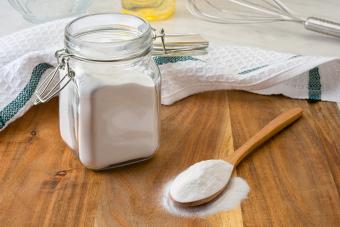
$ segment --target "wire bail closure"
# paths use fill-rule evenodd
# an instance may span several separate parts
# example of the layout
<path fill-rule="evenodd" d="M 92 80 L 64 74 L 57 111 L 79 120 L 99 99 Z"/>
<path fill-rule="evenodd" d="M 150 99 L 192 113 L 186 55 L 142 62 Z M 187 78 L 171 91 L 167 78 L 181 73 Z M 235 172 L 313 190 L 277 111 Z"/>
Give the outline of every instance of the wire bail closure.
<path fill-rule="evenodd" d="M 159 35 L 158 36 L 155 29 L 153 29 L 154 33 L 154 40 L 158 38 L 161 38 L 162 48 L 163 46 L 163 51 L 165 55 L 167 54 L 167 50 L 165 44 L 165 32 L 163 28 L 162 28 Z"/>
<path fill-rule="evenodd" d="M 36 98 L 34 101 L 34 105 L 47 102 L 56 95 L 64 88 L 68 85 L 69 82 L 73 79 L 75 75 L 74 71 L 72 71 L 69 65 L 70 56 L 64 51 L 66 50 L 59 50 L 55 53 L 56 59 L 57 57 L 58 64 L 53 71 L 46 76 L 46 77 L 37 88 L 35 92 L 35 96 Z M 56 80 L 57 73 L 61 71 L 64 71 L 65 75 L 57 82 L 53 84 Z"/>
<path fill-rule="evenodd" d="M 207 54 L 207 47 L 209 46 L 209 42 L 202 37 L 201 35 L 193 33 L 181 34 L 166 34 L 163 27 L 157 35 L 156 29 L 153 29 L 154 35 L 154 40 L 152 51 L 152 56 L 186 56 L 203 55 Z"/>
<path fill-rule="evenodd" d="M 66 49 L 62 49 L 55 52 L 58 64 L 42 81 L 35 91 L 35 96 L 34 105 L 47 102 L 55 96 L 73 80 L 75 76 L 75 72 L 69 67 L 69 61 L 71 58 L 86 62 L 114 62 L 130 60 L 134 58 L 144 56 L 150 52 L 149 50 L 134 56 L 122 59 L 103 60 L 86 58 L 69 53 L 68 53 Z M 152 28 L 154 35 L 153 39 L 156 41 L 152 44 L 151 56 L 186 56 L 203 55 L 207 53 L 208 41 L 204 39 L 198 34 L 188 33 L 190 34 L 166 34 L 163 28 L 158 35 L 156 29 Z M 58 72 L 65 75 L 57 81 Z M 157 42 L 159 37 L 161 42 Z"/>

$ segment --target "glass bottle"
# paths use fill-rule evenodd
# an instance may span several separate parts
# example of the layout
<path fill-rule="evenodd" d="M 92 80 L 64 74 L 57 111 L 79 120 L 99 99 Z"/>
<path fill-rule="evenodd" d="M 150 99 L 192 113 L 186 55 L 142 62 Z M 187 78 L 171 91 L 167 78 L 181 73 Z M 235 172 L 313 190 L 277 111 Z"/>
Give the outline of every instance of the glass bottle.
<path fill-rule="evenodd" d="M 156 20 L 160 20 L 165 19 L 171 16 L 172 16 L 175 11 L 176 7 L 176 0 L 122 0 L 122 2 L 123 12 L 126 13 L 133 14 L 144 18 L 150 21 Z"/>

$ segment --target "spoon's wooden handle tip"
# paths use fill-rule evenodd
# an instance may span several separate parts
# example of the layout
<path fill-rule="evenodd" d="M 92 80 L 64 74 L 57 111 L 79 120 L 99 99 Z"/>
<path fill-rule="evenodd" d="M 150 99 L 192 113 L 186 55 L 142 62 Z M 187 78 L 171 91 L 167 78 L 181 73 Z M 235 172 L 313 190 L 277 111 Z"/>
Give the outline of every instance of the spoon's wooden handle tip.
<path fill-rule="evenodd" d="M 288 125 L 292 123 L 296 120 L 300 118 L 301 117 L 303 113 L 303 109 L 298 107 L 299 108 L 293 108 L 281 114 L 281 117 L 286 119 L 282 121 L 286 121 L 286 125 Z"/>
<path fill-rule="evenodd" d="M 303 112 L 303 109 L 298 107 L 299 108 L 294 108 L 290 110 L 292 113 L 297 113 L 295 114 L 301 116 Z"/>
<path fill-rule="evenodd" d="M 226 159 L 235 166 L 245 158 L 249 153 L 269 139 L 276 134 L 297 120 L 302 116 L 303 110 L 302 108 L 293 108 L 289 110 L 282 113 L 270 122 L 256 134 Z"/>

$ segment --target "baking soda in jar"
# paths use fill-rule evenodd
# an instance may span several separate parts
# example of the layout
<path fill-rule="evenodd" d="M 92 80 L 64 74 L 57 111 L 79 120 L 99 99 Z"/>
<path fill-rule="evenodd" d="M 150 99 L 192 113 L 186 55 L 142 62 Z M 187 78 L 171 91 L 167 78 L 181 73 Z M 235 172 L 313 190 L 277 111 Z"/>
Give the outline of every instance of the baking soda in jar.
<path fill-rule="evenodd" d="M 80 161 L 89 169 L 105 169 L 141 161 L 149 158 L 154 154 L 159 145 L 159 139 L 160 73 L 151 56 L 152 34 L 150 24 L 135 16 L 120 14 L 97 14 L 79 18 L 73 21 L 65 29 L 65 48 L 69 58 L 69 66 L 74 72 L 74 77 L 71 81 L 60 93 L 60 129 L 62 138 L 71 149 L 76 153 Z"/>

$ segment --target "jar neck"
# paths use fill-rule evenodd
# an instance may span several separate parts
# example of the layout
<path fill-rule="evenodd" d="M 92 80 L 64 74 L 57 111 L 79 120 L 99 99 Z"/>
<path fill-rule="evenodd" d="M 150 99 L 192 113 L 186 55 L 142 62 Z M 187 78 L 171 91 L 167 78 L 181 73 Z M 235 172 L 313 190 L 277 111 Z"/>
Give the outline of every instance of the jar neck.
<path fill-rule="evenodd" d="M 79 60 L 87 61 L 110 62 L 128 61 L 133 59 L 142 57 L 149 54 L 152 48 L 153 34 L 149 23 L 140 18 L 130 15 L 114 13 L 109 13 L 105 14 L 97 14 L 89 15 L 75 19 L 66 26 L 65 31 L 65 44 L 66 52 L 72 55 Z"/>

